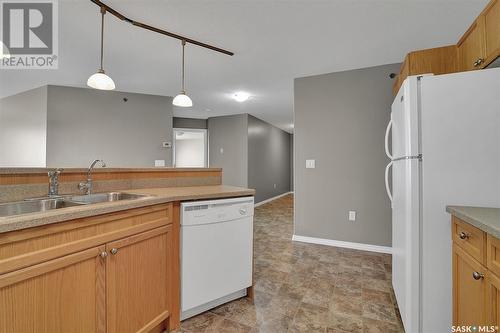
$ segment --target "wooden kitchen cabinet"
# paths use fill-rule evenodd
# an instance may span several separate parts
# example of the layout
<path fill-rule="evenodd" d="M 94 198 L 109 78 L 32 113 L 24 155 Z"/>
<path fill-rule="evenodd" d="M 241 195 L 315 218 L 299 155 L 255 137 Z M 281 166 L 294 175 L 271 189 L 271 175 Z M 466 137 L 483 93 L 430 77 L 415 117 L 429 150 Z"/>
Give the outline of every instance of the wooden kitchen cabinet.
<path fill-rule="evenodd" d="M 488 305 L 487 304 L 488 300 L 487 294 L 488 278 L 485 267 L 480 264 L 472 257 L 468 254 L 461 247 L 454 243 L 453 248 L 453 325 L 461 326 L 476 325 L 487 325 L 488 321 L 487 312 Z"/>
<path fill-rule="evenodd" d="M 486 55 L 485 44 L 485 32 L 484 17 L 480 15 L 457 43 L 459 71 L 467 71 L 480 69 L 484 63 Z"/>
<path fill-rule="evenodd" d="M 472 326 L 481 325 L 490 326 L 500 326 L 500 239 L 495 237 L 455 216 L 452 216 L 452 231 L 453 247 L 452 254 L 453 260 L 452 264 L 453 284 L 453 326 Z"/>
<path fill-rule="evenodd" d="M 428 74 L 432 74 L 436 75 L 457 72 L 457 50 L 456 45 L 450 45 L 448 46 L 435 48 L 416 51 L 408 53 L 401 67 L 400 71 L 393 85 L 393 95 L 397 95 L 399 89 L 406 77 L 413 75 Z"/>
<path fill-rule="evenodd" d="M 493 326 L 500 326 L 500 278 L 491 273 L 488 282 L 488 288 L 487 293 L 488 297 L 487 302 L 488 300 L 488 307 L 487 311 L 488 319 L 488 323 Z"/>
<path fill-rule="evenodd" d="M 105 326 L 105 314 L 100 310 L 104 308 L 104 276 L 105 272 L 104 259 L 100 257 L 100 253 L 104 251 L 104 247 L 97 247 L 32 266 L 0 276 L 0 332 L 4 333 L 41 332 L 39 333 L 70 332 L 75 333 L 104 332 Z"/>
<path fill-rule="evenodd" d="M 484 17 L 485 34 L 486 38 L 485 39 L 486 59 L 485 66 L 500 56 L 500 0 L 492 0 L 485 9 L 482 14 Z"/>
<path fill-rule="evenodd" d="M 172 239 L 172 231 L 171 226 L 166 226 L 110 243 L 106 244 L 106 249 L 109 255 L 106 267 L 107 305 L 107 333 L 148 332 L 169 317 L 169 295 L 168 284 L 170 265 L 170 258 Z"/>
<path fill-rule="evenodd" d="M 407 76 L 431 73 L 435 75 L 465 71 L 476 70 L 484 68 L 500 56 L 500 0 L 491 0 L 485 8 L 456 44 L 447 46 L 430 49 L 414 51 L 407 54 L 393 85 L 393 96 L 397 95 L 400 87 Z"/>
<path fill-rule="evenodd" d="M 0 333 L 26 333 L 31 332 L 64 333 L 95 332 L 100 333 L 132 333 L 160 332 L 165 329 L 173 330 L 179 327 L 180 308 L 179 295 L 179 204 L 168 203 L 149 206 L 0 234 Z"/>

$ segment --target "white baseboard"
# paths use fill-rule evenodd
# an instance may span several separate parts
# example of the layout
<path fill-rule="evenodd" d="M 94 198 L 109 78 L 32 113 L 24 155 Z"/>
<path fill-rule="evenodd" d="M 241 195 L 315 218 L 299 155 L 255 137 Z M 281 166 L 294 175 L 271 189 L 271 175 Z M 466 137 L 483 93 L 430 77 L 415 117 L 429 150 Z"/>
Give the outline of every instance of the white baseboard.
<path fill-rule="evenodd" d="M 359 243 L 349 242 L 334 240 L 303 236 L 293 235 L 292 240 L 300 242 L 316 244 L 339 247 L 347 248 L 366 251 L 392 254 L 392 248 L 390 247 L 374 245 Z"/>
<path fill-rule="evenodd" d="M 287 195 L 293 193 L 293 191 L 290 191 L 268 199 L 261 201 L 255 204 L 254 206 L 257 207 L 272 201 Z"/>

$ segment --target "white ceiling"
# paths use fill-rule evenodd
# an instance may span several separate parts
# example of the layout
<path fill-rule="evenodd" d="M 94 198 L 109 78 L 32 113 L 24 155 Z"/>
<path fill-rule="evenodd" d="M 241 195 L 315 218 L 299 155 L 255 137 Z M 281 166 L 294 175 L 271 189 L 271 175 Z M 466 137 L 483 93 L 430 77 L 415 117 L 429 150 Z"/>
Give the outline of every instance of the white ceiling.
<path fill-rule="evenodd" d="M 454 43 L 486 4 L 488 0 L 279 0 L 270 1 L 258 0 L 105 0 L 106 3 L 133 19 L 234 51 L 236 56 L 231 57 L 191 45 L 186 48 L 187 91 L 195 103 L 192 109 L 175 109 L 174 113 L 179 116 L 205 118 L 211 116 L 240 113 L 249 113 L 291 132 L 293 119 L 293 78 L 391 63 L 400 62 L 408 51 Z M 105 69 L 118 86 L 116 90 L 174 96 L 180 89 L 180 41 L 139 29 L 106 15 Z M 59 0 L 59 70 L 0 70 L 0 98 L 45 84 L 84 86 L 89 75 L 95 72 L 98 66 L 100 17 L 98 7 L 86 0 Z M 229 97 L 238 89 L 251 93 L 251 99 L 244 103 L 237 103 Z"/>

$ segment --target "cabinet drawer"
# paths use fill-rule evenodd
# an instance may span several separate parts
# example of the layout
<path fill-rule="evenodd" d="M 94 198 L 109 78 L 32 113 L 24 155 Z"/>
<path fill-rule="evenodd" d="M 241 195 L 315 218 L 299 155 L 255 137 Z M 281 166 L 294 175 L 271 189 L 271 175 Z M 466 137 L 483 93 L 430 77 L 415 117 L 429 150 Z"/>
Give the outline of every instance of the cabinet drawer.
<path fill-rule="evenodd" d="M 172 223 L 172 203 L 137 208 L 101 215 L 84 218 L 27 229 L 0 234 L 0 274 L 2 274 L 76 252 L 135 234 Z"/>
<path fill-rule="evenodd" d="M 479 229 L 467 223 L 466 223 L 454 216 L 453 215 L 452 222 L 452 233 L 453 241 L 459 246 L 463 249 L 471 256 L 482 264 L 486 266 L 486 233 Z"/>
<path fill-rule="evenodd" d="M 500 276 L 500 239 L 498 239 L 488 234 L 487 239 L 487 266 L 490 271 L 498 276 Z"/>

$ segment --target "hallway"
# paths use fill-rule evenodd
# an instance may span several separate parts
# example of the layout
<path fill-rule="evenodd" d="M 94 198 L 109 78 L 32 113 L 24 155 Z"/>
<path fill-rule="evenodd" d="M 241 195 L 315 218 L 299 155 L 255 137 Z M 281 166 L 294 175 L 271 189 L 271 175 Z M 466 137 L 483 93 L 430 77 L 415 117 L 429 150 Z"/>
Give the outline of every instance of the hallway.
<path fill-rule="evenodd" d="M 287 195 L 255 209 L 254 239 L 255 265 L 254 275 L 255 295 L 254 305 L 246 299 L 237 300 L 189 319 L 182 323 L 180 332 L 189 333 L 215 332 L 242 333 L 253 332 L 285 333 L 305 332 L 342 333 L 348 332 L 389 333 L 404 332 L 395 303 L 391 285 L 391 259 L 390 255 L 296 242 L 291 241 L 293 230 L 293 195 Z"/>

